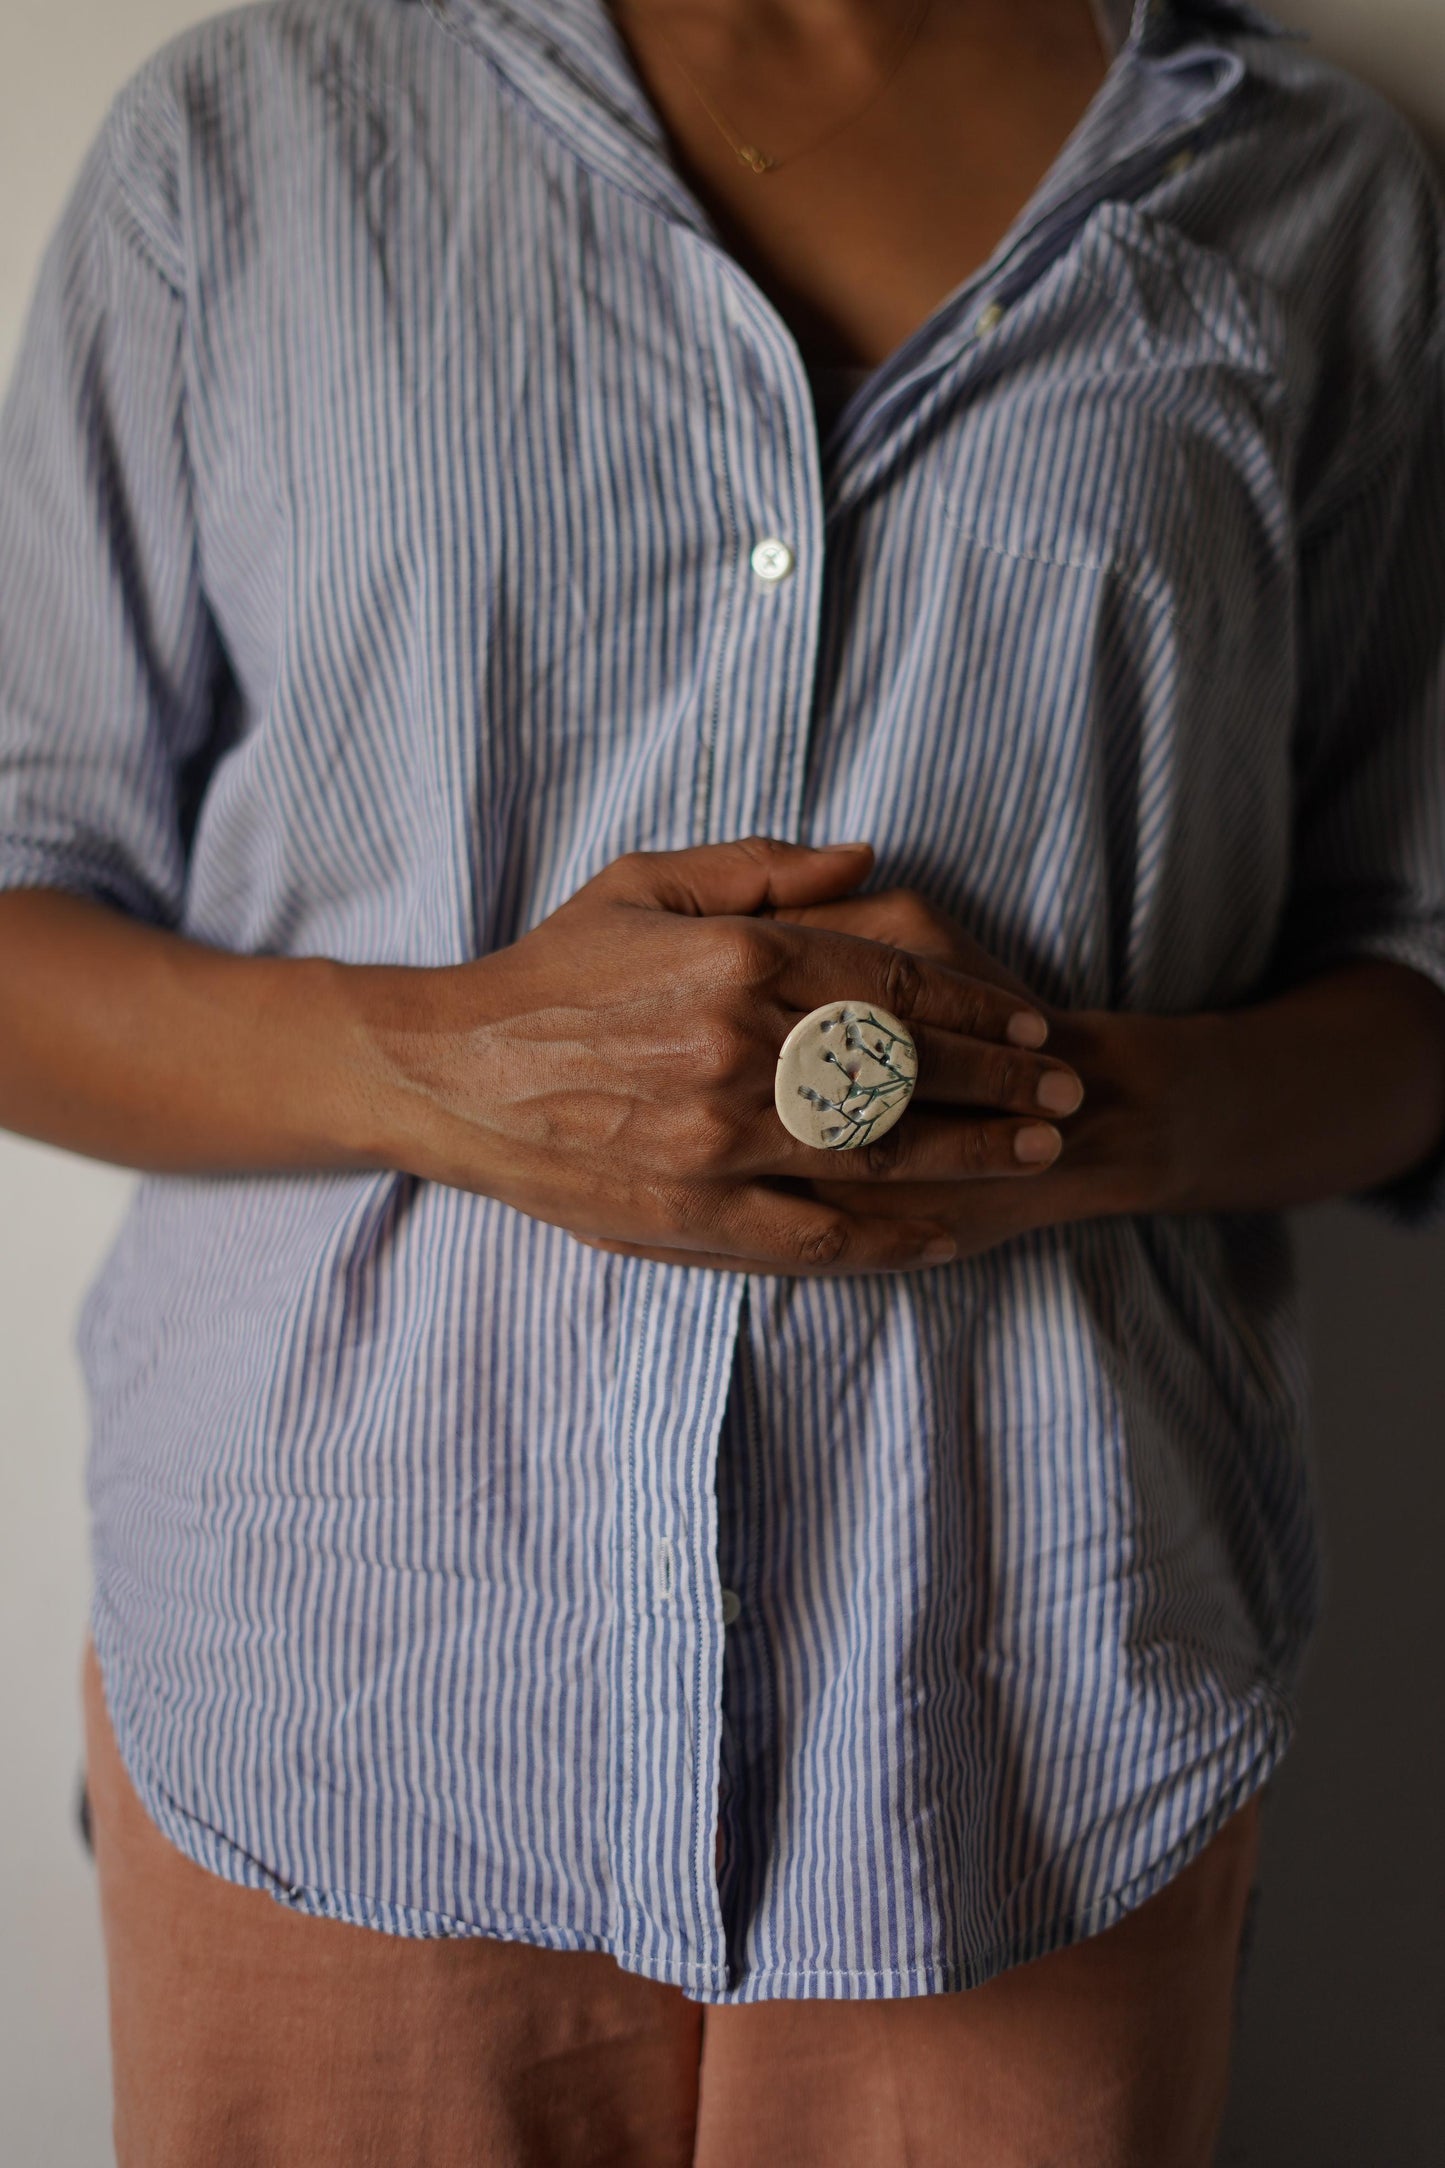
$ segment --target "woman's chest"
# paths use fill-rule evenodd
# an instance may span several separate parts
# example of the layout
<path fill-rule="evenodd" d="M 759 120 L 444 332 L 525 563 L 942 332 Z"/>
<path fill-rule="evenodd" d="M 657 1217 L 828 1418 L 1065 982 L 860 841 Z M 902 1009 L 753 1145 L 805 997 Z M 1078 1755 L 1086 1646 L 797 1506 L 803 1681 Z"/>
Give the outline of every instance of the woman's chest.
<path fill-rule="evenodd" d="M 304 767 L 315 811 L 300 879 L 332 896 L 417 879 L 463 881 L 481 940 L 509 939 L 616 853 L 748 832 L 805 833 L 848 820 L 945 903 L 982 899 L 1035 933 L 1066 991 L 1106 991 L 1149 918 L 1148 884 L 1177 879 L 1177 902 L 1277 847 L 1290 697 L 1288 458 L 1270 325 L 1226 261 L 1139 204 L 1101 203 L 990 328 L 941 323 L 908 396 L 866 398 L 823 457 L 797 353 L 766 298 L 701 236 L 586 183 L 528 196 L 496 173 L 487 210 L 429 238 L 419 215 L 357 237 L 344 280 L 320 238 L 302 274 L 272 287 L 267 335 L 214 352 L 192 412 L 206 581 L 239 671 L 248 719 L 210 812 L 259 836 L 278 774 Z M 1211 837 L 1189 806 L 1229 808 Z M 375 842 L 360 831 L 362 802 L 382 808 Z M 257 411 L 283 417 L 264 439 L 246 423 Z"/>
<path fill-rule="evenodd" d="M 678 167 L 733 255 L 788 325 L 805 353 L 824 362 L 878 365 L 924 323 L 939 303 L 987 260 L 1051 168 L 1105 79 L 1105 60 L 1088 0 L 976 0 L 968 7 L 927 0 L 880 12 L 865 44 L 848 45 L 848 18 L 789 34 L 785 9 L 771 33 L 755 8 L 726 5 L 682 12 L 624 2 L 614 12 Z"/>
<path fill-rule="evenodd" d="M 258 253 L 249 286 L 197 311 L 223 331 L 191 356 L 190 444 L 207 584 L 247 684 L 257 694 L 316 642 L 347 641 L 358 624 L 407 626 L 461 573 L 476 655 L 513 654 L 521 693 L 566 662 L 579 678 L 622 644 L 655 648 L 659 672 L 694 681 L 720 648 L 783 637 L 809 668 L 821 619 L 842 612 L 841 634 L 868 644 L 889 619 L 956 633 L 986 551 L 1005 621 L 1035 566 L 1089 573 L 1110 609 L 1137 603 L 1221 666 L 1262 614 L 1281 612 L 1292 567 L 1292 406 L 1284 376 L 1289 336 L 1275 297 L 1143 184 L 1132 197 L 1087 201 L 984 310 L 964 299 L 934 313 L 899 365 L 877 372 L 823 446 L 797 350 L 765 292 L 703 232 L 649 212 L 565 160 L 538 181 L 503 138 L 490 170 L 433 216 L 421 192 L 334 232 L 335 199 L 304 214 L 276 254 Z M 784 544 L 759 570 L 758 544 Z M 1058 625 L 1062 663 L 1074 640 Z"/>

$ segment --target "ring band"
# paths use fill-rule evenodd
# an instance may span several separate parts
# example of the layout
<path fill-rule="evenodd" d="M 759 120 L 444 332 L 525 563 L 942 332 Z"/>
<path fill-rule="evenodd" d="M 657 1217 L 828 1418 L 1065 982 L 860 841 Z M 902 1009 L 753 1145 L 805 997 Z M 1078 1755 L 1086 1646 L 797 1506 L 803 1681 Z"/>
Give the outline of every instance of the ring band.
<path fill-rule="evenodd" d="M 916 1044 L 899 1019 L 868 1001 L 855 999 L 830 1002 L 801 1017 L 788 1033 L 779 1051 L 775 1076 L 775 1106 L 785 1128 L 798 1140 L 823 1150 L 850 1149 L 875 1141 L 899 1120 L 914 1093 L 918 1065 Z"/>

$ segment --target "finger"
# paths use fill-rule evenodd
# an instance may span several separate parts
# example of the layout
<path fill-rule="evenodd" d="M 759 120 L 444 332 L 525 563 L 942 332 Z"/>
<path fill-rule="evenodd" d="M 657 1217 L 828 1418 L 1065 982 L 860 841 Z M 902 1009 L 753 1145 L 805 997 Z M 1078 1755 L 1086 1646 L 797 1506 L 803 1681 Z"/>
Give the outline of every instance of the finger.
<path fill-rule="evenodd" d="M 576 1240 L 596 1250 L 653 1261 L 731 1271 L 749 1271 L 757 1269 L 748 1259 L 702 1251 L 686 1251 L 652 1247 L 613 1239 L 589 1238 L 577 1236 Z"/>
<path fill-rule="evenodd" d="M 915 1023 L 911 1032 L 917 1056 L 917 1079 L 912 1098 L 957 1107 L 1056 1118 L 1077 1113 L 1085 1097 L 1083 1081 L 1070 1065 L 1056 1058 L 1036 1055 L 1009 1042 L 1001 1043 Z M 835 1104 L 851 1090 L 847 1080 L 857 1071 L 865 1081 L 880 1082 L 885 1070 L 860 1065 L 864 1056 L 890 1052 L 887 1042 L 870 1033 L 865 1025 L 847 1040 L 855 1055 L 851 1062 L 845 1046 L 834 1057 L 840 1065 L 831 1072 L 835 1088 L 824 1095 Z"/>
<path fill-rule="evenodd" d="M 1058 1157 L 1064 1139 L 1057 1128 L 1046 1122 L 929 1113 L 916 1104 L 897 1124 L 875 1140 L 859 1146 L 837 1149 L 816 1148 L 791 1137 L 772 1110 L 759 1121 L 756 1160 L 738 1171 L 765 1177 L 794 1177 L 852 1184 L 958 1182 L 1035 1173 Z"/>
<path fill-rule="evenodd" d="M 926 1025 L 914 1025 L 913 1032 L 919 1065 L 914 1098 L 999 1111 L 1064 1116 L 1077 1112 L 1084 1099 L 1084 1082 L 1069 1064 L 1054 1057 L 1042 1057 L 1008 1043 L 999 1044 Z"/>
<path fill-rule="evenodd" d="M 820 1267 L 809 1274 L 794 1265 L 782 1265 L 768 1260 L 697 1250 L 679 1250 L 629 1243 L 612 1239 L 576 1237 L 584 1245 L 602 1251 L 654 1261 L 735 1272 L 764 1273 L 776 1276 L 824 1276 Z M 910 1269 L 906 1263 L 897 1265 L 860 1265 L 832 1268 L 827 1276 L 842 1276 L 845 1272 Z M 948 1259 L 915 1260 L 918 1270 L 948 1261 Z M 877 1225 L 892 1224 L 879 1218 Z"/>
<path fill-rule="evenodd" d="M 779 907 L 768 913 L 779 922 L 841 931 L 859 937 L 906 948 L 912 955 L 960 967 L 957 945 L 946 928 L 927 929 L 921 926 L 912 930 L 907 942 L 896 939 L 886 912 L 873 906 L 882 904 L 883 898 L 871 894 L 837 902 Z M 978 976 L 988 976 L 980 967 Z"/>
<path fill-rule="evenodd" d="M 687 915 L 751 914 L 768 907 L 821 901 L 846 894 L 866 878 L 872 862 L 872 846 L 866 842 L 813 846 L 756 834 L 720 843 L 667 851 L 626 853 L 595 877 L 623 900 Z"/>
<path fill-rule="evenodd" d="M 811 1183 L 808 1194 L 824 1204 L 832 1204 L 858 1218 L 876 1216 L 916 1218 L 931 1214 L 953 1225 L 963 1247 L 988 1246 L 1018 1231 L 1056 1223 L 1058 1206 L 1045 1195 L 1055 1168 L 1066 1164 L 1066 1157 L 1044 1168 L 1042 1178 L 1027 1182 L 989 1181 L 966 1190 L 929 1183 L 850 1185 L 828 1180 Z"/>
<path fill-rule="evenodd" d="M 876 1003 L 910 1027 L 930 1024 L 970 1037 L 1039 1046 L 1047 1035 L 1047 1019 L 1009 990 L 889 945 L 825 928 L 793 927 L 777 919 L 766 922 L 788 946 L 776 991 L 803 1014 L 834 999 Z M 1015 1021 L 1023 1016 L 1032 1020 L 1026 1025 Z"/>
<path fill-rule="evenodd" d="M 726 1268 L 805 1276 L 842 1276 L 868 1272 L 909 1270 L 949 1261 L 957 1250 L 950 1229 L 932 1217 L 858 1218 L 843 1209 L 758 1183 L 712 1189 L 699 1211 L 697 1192 L 686 1193 L 686 1203 L 672 1213 L 674 1224 L 656 1245 L 623 1243 L 626 1253 L 667 1254 L 671 1261 L 691 1262 L 703 1256 L 732 1262 Z M 613 1238 L 587 1238 L 594 1246 L 613 1247 Z"/>
<path fill-rule="evenodd" d="M 838 900 L 779 908 L 770 914 L 784 922 L 829 927 L 894 946 L 1016 992 L 1025 1003 L 1042 1006 L 1027 982 L 1001 963 L 959 923 L 914 890 L 896 887 Z"/>
<path fill-rule="evenodd" d="M 932 1214 L 944 1218 L 955 1230 L 962 1254 L 975 1254 L 1019 1233 L 1056 1223 L 1059 1206 L 1047 1193 L 1054 1174 L 1046 1169 L 1042 1182 L 990 1181 L 964 1191 L 928 1184 L 846 1185 L 825 1180 L 811 1184 L 807 1193 L 823 1203 L 835 1205 L 857 1216 L 916 1217 Z"/>

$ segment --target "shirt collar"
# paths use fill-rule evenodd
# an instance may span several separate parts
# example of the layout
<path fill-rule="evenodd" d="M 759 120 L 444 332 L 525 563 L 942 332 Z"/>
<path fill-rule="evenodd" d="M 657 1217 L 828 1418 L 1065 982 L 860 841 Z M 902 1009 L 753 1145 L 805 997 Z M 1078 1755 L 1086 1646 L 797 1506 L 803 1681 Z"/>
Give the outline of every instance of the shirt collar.
<path fill-rule="evenodd" d="M 1093 11 L 1106 47 L 1111 55 L 1116 54 L 1129 38 L 1136 0 L 1092 0 Z"/>
<path fill-rule="evenodd" d="M 1282 25 L 1246 0 L 1091 0 L 1108 48 L 1116 53 L 1132 43 L 1146 43 L 1192 19 L 1202 23 L 1215 23 L 1217 28 L 1267 36 L 1285 35 Z"/>
<path fill-rule="evenodd" d="M 661 125 L 603 0 L 422 0 L 431 15 L 470 45 L 529 102 L 541 119 L 595 169 L 689 224 L 699 224 L 700 208 L 675 171 Z M 1200 78 L 1200 102 L 1216 103 L 1244 73 L 1243 64 L 1218 44 L 1219 32 L 1282 37 L 1292 34 L 1245 0 L 1092 0 L 1104 35 L 1117 60 L 1126 56 L 1170 70 L 1213 55 L 1221 64 L 1209 85 Z M 1178 121 L 1175 100 L 1168 119 Z"/>
<path fill-rule="evenodd" d="M 1113 53 L 1149 37 L 1174 19 L 1188 18 L 1267 36 L 1286 34 L 1279 22 L 1245 0 L 1090 0 L 1107 45 Z M 599 25 L 610 28 L 603 0 L 435 0 L 425 0 L 435 14 L 456 19 L 492 16 L 530 22 L 536 27 L 596 53 Z"/>

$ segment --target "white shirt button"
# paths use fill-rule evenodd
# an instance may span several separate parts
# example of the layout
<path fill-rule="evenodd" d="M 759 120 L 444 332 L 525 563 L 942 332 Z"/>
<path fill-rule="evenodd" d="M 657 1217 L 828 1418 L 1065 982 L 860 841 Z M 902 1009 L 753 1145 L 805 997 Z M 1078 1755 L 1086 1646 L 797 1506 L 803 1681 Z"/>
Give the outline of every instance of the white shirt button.
<path fill-rule="evenodd" d="M 733 1589 L 723 1588 L 721 1592 L 723 1624 L 730 1627 L 737 1619 L 741 1610 L 741 1603 L 738 1594 Z"/>
<path fill-rule="evenodd" d="M 750 561 L 753 572 L 761 580 L 769 584 L 775 584 L 790 576 L 795 564 L 794 553 L 786 542 L 776 537 L 764 537 L 758 541 L 752 549 Z"/>
<path fill-rule="evenodd" d="M 995 300 L 988 303 L 980 312 L 975 321 L 975 331 L 982 336 L 993 330 L 1002 320 L 1005 313 L 1004 305 Z"/>

